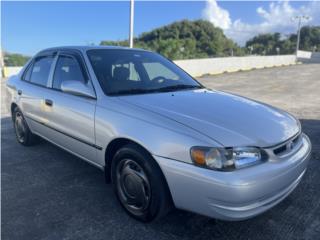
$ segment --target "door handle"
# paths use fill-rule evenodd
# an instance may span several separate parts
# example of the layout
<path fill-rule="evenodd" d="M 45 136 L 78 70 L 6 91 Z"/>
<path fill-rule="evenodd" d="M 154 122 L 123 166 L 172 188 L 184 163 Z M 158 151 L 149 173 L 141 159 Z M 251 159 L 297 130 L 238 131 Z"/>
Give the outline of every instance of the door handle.
<path fill-rule="evenodd" d="M 53 101 L 49 99 L 45 99 L 45 104 L 48 106 L 52 106 L 53 105 Z"/>
<path fill-rule="evenodd" d="M 22 90 L 18 90 L 17 93 L 18 95 L 22 95 Z"/>

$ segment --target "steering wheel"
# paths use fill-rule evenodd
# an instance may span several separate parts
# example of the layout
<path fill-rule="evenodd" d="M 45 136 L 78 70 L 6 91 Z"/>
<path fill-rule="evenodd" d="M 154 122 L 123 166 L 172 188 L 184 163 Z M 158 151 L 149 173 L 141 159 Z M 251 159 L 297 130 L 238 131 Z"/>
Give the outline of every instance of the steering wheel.
<path fill-rule="evenodd" d="M 154 78 L 150 81 L 153 82 L 155 82 L 159 84 L 167 80 L 168 79 L 163 76 L 158 76 Z"/>

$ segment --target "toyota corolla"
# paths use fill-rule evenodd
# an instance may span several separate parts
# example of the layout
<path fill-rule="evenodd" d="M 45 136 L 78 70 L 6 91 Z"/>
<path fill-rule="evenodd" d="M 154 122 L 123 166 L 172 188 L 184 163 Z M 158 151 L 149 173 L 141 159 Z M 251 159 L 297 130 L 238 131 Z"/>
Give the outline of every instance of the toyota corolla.
<path fill-rule="evenodd" d="M 301 130 L 300 122 L 289 113 L 268 105 L 243 97 L 206 88 L 173 63 L 160 55 L 149 51 L 117 47 L 62 47 L 43 50 L 30 60 L 18 75 L 10 78 L 6 83 L 11 94 L 11 109 L 15 132 L 18 142 L 26 146 L 34 145 L 40 137 L 47 140 L 103 170 L 107 182 L 111 182 L 119 202 L 130 215 L 141 221 L 149 221 L 162 217 L 173 207 L 224 220 L 242 220 L 262 213 L 274 206 L 289 195 L 298 185 L 306 170 L 311 148 L 310 140 Z"/>

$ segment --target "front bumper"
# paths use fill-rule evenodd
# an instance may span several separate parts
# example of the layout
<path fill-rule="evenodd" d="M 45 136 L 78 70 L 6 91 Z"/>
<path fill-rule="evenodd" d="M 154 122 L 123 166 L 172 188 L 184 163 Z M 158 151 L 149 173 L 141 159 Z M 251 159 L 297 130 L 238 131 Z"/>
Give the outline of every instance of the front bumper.
<path fill-rule="evenodd" d="M 302 135 L 302 144 L 299 150 L 293 155 L 286 159 L 274 161 L 272 159 L 262 164 L 230 172 L 222 172 L 201 168 L 190 164 L 156 156 L 153 156 L 159 164 L 165 176 L 175 205 L 178 208 L 215 218 L 225 220 L 241 220 L 249 218 L 259 214 L 269 209 L 277 204 L 289 195 L 295 188 L 302 178 L 306 170 L 311 150 L 311 145 L 310 141 L 306 135 Z"/>

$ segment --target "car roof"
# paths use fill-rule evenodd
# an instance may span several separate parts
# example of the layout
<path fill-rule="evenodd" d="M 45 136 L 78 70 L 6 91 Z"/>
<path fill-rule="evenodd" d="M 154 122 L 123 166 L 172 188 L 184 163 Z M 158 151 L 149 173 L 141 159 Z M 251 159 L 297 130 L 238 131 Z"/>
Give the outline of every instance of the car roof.
<path fill-rule="evenodd" d="M 57 51 L 70 50 L 77 50 L 83 52 L 87 51 L 88 50 L 108 49 L 114 49 L 129 50 L 129 51 L 133 50 L 148 51 L 146 50 L 137 48 L 133 48 L 118 46 L 61 46 L 59 47 L 54 47 L 41 50 L 37 55 L 47 52 Z"/>

